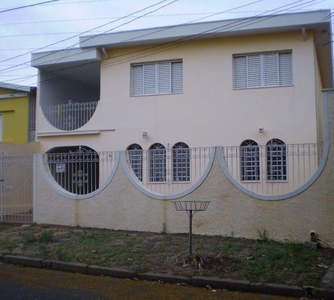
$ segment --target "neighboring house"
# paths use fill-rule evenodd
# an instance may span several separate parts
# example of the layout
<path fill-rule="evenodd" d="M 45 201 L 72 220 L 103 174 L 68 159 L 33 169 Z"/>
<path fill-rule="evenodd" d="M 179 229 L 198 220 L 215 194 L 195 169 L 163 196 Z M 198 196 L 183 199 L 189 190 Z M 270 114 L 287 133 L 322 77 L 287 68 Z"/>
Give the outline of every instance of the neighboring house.
<path fill-rule="evenodd" d="M 0 141 L 6 143 L 20 144 L 35 141 L 35 122 L 36 100 L 36 87 L 24 86 L 0 82 Z"/>
<path fill-rule="evenodd" d="M 36 135 L 40 143 L 42 172 L 39 178 L 36 202 L 39 208 L 35 216 L 36 222 L 156 231 L 164 228 L 171 232 L 184 231 L 172 209 L 166 207 L 163 200 L 181 199 L 186 200 L 210 199 L 213 211 L 205 219 L 206 229 L 198 225 L 198 233 L 215 234 L 233 234 L 254 238 L 255 227 L 274 230 L 277 238 L 290 235 L 304 237 L 309 230 L 306 220 L 298 229 L 277 230 L 280 222 L 272 216 L 273 211 L 281 211 L 294 227 L 296 221 L 286 203 L 303 193 L 316 179 L 322 165 L 326 134 L 324 123 L 322 89 L 333 87 L 330 10 L 318 11 L 179 25 L 80 37 L 79 48 L 32 54 L 32 65 L 39 69 L 39 75 Z M 238 202 L 246 197 L 250 201 L 244 207 Z M 225 182 L 218 173 L 217 168 L 230 180 Z M 118 166 L 121 159 L 125 177 Z M 249 219 L 248 211 L 257 214 Z M 328 237 L 328 226 L 323 232 Z M 214 175 L 214 183 L 208 186 Z M 263 200 L 284 200 L 272 202 Z"/>

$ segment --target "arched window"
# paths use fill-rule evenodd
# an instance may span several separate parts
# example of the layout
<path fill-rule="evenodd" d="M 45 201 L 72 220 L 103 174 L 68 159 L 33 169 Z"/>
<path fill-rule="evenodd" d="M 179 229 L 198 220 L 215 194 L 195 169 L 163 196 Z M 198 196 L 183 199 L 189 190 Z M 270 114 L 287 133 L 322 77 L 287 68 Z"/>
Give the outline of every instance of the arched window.
<path fill-rule="evenodd" d="M 160 143 L 156 143 L 151 146 L 149 151 L 150 161 L 150 182 L 165 182 L 166 180 L 166 151 L 165 147 L 161 144 Z"/>
<path fill-rule="evenodd" d="M 278 139 L 273 139 L 268 142 L 266 146 L 267 158 L 267 179 L 270 181 L 278 181 L 287 180 L 287 169 L 286 148 L 286 144 L 282 141 Z"/>
<path fill-rule="evenodd" d="M 259 151 L 259 147 L 257 143 L 255 141 L 251 140 L 246 140 L 241 144 L 240 149 L 240 154 L 241 176 L 241 181 L 259 181 L 260 179 L 260 168 Z"/>
<path fill-rule="evenodd" d="M 189 146 L 183 142 L 179 142 L 173 146 L 173 181 L 175 182 L 190 181 L 190 153 Z"/>
<path fill-rule="evenodd" d="M 140 145 L 136 144 L 132 144 L 127 148 L 128 152 L 129 160 L 133 171 L 136 176 L 137 176 L 138 180 L 142 181 L 143 171 L 143 155 L 142 148 Z"/>

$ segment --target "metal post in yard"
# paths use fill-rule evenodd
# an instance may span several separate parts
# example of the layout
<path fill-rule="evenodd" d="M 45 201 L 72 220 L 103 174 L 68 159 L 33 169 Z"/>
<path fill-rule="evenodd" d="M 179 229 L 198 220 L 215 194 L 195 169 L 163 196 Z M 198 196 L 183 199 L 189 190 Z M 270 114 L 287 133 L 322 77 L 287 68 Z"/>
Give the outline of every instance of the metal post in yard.
<path fill-rule="evenodd" d="M 192 258 L 192 219 L 194 214 L 198 211 L 205 211 L 209 205 L 210 201 L 172 201 L 173 204 L 176 211 L 186 211 L 189 217 L 189 258 Z"/>

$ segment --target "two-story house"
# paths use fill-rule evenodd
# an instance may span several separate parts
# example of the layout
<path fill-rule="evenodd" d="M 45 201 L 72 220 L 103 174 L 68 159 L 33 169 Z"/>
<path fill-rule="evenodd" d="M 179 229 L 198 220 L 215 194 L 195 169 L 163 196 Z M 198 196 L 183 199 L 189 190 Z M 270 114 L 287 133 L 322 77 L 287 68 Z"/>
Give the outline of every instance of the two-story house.
<path fill-rule="evenodd" d="M 306 219 L 300 229 L 291 229 L 296 222 L 295 211 L 288 203 L 299 203 L 300 194 L 305 192 L 318 177 L 322 163 L 326 132 L 324 125 L 323 89 L 332 88 L 332 55 L 330 10 L 317 11 L 178 25 L 80 37 L 79 48 L 32 54 L 32 65 L 39 69 L 39 77 L 36 133 L 42 154 L 36 201 L 39 208 L 35 216 L 37 222 L 155 231 L 165 228 L 171 232 L 179 232 L 185 229 L 172 207 L 165 204 L 172 199 L 190 200 L 211 199 L 211 213 L 204 214 L 197 227 L 198 233 L 215 234 L 228 234 L 233 231 L 237 236 L 254 237 L 257 229 L 265 228 L 273 231 L 278 239 L 289 235 L 305 237 L 312 226 Z M 330 232 L 317 221 L 313 226 L 321 228 L 326 236 Z M 286 228 L 279 231 L 280 225 Z"/>

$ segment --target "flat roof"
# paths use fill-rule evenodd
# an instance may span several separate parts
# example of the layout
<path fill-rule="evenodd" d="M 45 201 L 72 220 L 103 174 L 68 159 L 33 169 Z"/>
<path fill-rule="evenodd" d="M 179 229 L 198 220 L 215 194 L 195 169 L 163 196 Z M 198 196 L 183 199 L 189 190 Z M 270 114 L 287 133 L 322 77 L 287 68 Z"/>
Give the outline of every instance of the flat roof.
<path fill-rule="evenodd" d="M 13 90 L 20 91 L 29 92 L 33 92 L 35 89 L 35 87 L 31 86 L 26 86 L 20 85 L 9 83 L 4 82 L 0 82 L 0 88 Z"/>
<path fill-rule="evenodd" d="M 224 36 L 232 36 L 248 34 L 254 34 L 266 32 L 278 32 L 295 30 L 303 28 L 317 30 L 325 30 L 330 31 L 331 14 L 331 10 L 321 10 L 317 11 L 302 12 L 286 14 L 272 15 L 267 15 L 243 18 L 205 22 L 195 23 L 190 23 L 168 26 L 127 31 L 123 31 L 93 35 L 83 36 L 79 38 L 81 48 L 92 47 L 101 47 L 114 48 L 118 47 L 140 45 L 152 43 L 156 43 L 169 42 L 178 40 L 197 39 L 201 39 Z"/>

